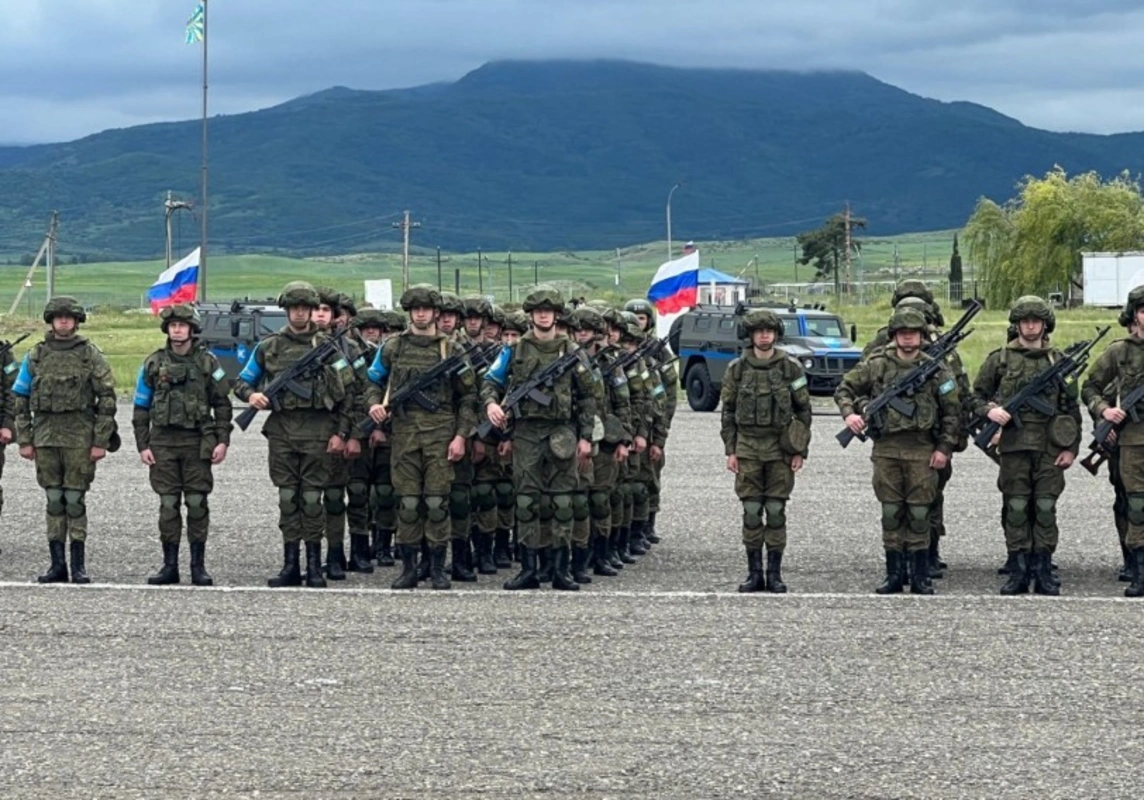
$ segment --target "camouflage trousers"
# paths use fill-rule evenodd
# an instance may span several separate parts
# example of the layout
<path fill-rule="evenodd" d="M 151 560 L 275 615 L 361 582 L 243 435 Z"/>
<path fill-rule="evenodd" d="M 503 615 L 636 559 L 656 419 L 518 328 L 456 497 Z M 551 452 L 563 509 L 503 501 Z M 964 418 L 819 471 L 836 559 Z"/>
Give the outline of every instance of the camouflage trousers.
<path fill-rule="evenodd" d="M 496 452 L 496 444 L 485 444 L 485 458 L 476 464 L 471 496 L 472 501 L 474 526 L 477 531 L 483 534 L 492 534 L 500 525 L 500 503 L 499 492 L 501 485 L 511 480 L 500 457 Z M 511 488 L 508 495 L 511 499 Z"/>
<path fill-rule="evenodd" d="M 649 485 L 649 491 L 648 502 L 649 512 L 656 513 L 660 510 L 660 489 L 662 481 L 662 474 L 666 461 L 666 450 L 663 456 L 658 462 L 653 462 L 652 466 L 654 474 L 654 483 Z"/>
<path fill-rule="evenodd" d="M 324 529 L 324 536 L 329 546 L 344 545 L 347 516 L 347 504 L 346 499 L 347 489 L 350 479 L 350 462 L 345 459 L 342 454 L 328 454 L 328 483 L 323 489 Z"/>
<path fill-rule="evenodd" d="M 600 451 L 593 456 L 591 478 L 588 499 L 590 530 L 590 535 L 606 539 L 611 535 L 612 519 L 612 491 L 619 481 L 620 465 L 615 459 L 615 450 L 601 447 Z"/>
<path fill-rule="evenodd" d="M 285 542 L 321 542 L 325 529 L 324 490 L 329 484 L 329 470 L 330 460 L 325 441 L 292 441 L 283 437 L 271 436 L 268 440 L 268 463 L 271 482 L 278 488 L 279 510 L 279 527 Z"/>
<path fill-rule="evenodd" d="M 1128 518 L 1128 496 L 1121 476 L 1120 463 L 1120 448 L 1118 447 L 1112 450 L 1108 457 L 1109 481 L 1114 490 L 1114 501 L 1113 505 L 1114 523 L 1117 531 L 1120 544 L 1125 547 L 1129 523 Z"/>
<path fill-rule="evenodd" d="M 392 480 L 391 461 L 391 446 L 386 443 L 378 447 L 369 449 L 363 453 L 359 466 L 364 469 L 369 493 L 369 517 L 379 530 L 395 531 L 397 523 L 397 502 Z"/>
<path fill-rule="evenodd" d="M 449 514 L 451 525 L 451 535 L 454 540 L 468 541 L 473 523 L 472 494 L 475 472 L 471 451 L 467 445 L 465 457 L 454 464 L 454 474 L 449 493 Z"/>
<path fill-rule="evenodd" d="M 399 545 L 418 545 L 424 538 L 432 548 L 444 545 L 449 541 L 451 531 L 449 501 L 450 488 L 454 481 L 454 467 L 447 457 L 448 446 L 454 434 L 451 425 L 425 430 L 397 419 L 394 423 L 392 436 L 391 476 L 397 500 L 397 530 L 395 542 Z"/>
<path fill-rule="evenodd" d="M 212 464 L 203 455 L 200 444 L 174 446 L 153 445 L 151 449 L 156 463 L 149 468 L 150 486 L 159 497 L 160 503 L 158 528 L 161 542 L 168 544 L 181 542 L 183 519 L 180 504 L 185 505 L 187 538 L 189 542 L 206 542 L 209 532 L 210 516 L 208 498 L 213 489 Z"/>
<path fill-rule="evenodd" d="M 86 541 L 88 522 L 86 510 L 86 494 L 94 479 L 96 468 L 90 457 L 90 448 L 37 447 L 35 460 L 37 482 L 46 492 L 46 519 L 47 537 L 49 541 L 66 541 L 69 537 L 74 541 Z"/>
<path fill-rule="evenodd" d="M 743 507 L 742 541 L 747 550 L 761 550 L 765 545 L 768 550 L 784 552 L 787 541 L 786 518 L 786 504 L 794 487 L 795 475 L 789 464 L 781 459 L 764 461 L 739 458 L 739 471 L 735 477 L 735 491 Z"/>
<path fill-rule="evenodd" d="M 1122 446 L 1118 448 L 1119 454 L 1119 476 L 1124 487 L 1127 523 L 1124 544 L 1129 550 L 1144 548 L 1144 446 Z"/>
<path fill-rule="evenodd" d="M 590 539 L 591 530 L 590 509 L 590 494 L 594 473 L 594 461 L 589 461 L 585 467 L 578 469 L 577 482 L 577 488 L 572 500 L 573 520 L 571 542 L 573 546 L 582 549 L 586 548 Z"/>
<path fill-rule="evenodd" d="M 516 425 L 513 440 L 513 470 L 519 540 L 525 548 L 539 548 L 545 546 L 565 547 L 571 541 L 573 518 L 572 502 L 578 483 L 575 457 L 561 458 L 553 453 L 549 443 L 550 436 L 560 428 L 569 429 L 569 425 L 537 420 L 519 420 Z M 547 542 L 542 538 L 541 523 L 550 521 L 552 525 L 552 542 Z"/>
<path fill-rule="evenodd" d="M 650 498 L 653 488 L 658 492 L 658 484 L 654 465 L 651 460 L 650 447 L 641 453 L 632 455 L 633 471 L 630 478 L 630 487 L 632 507 L 632 520 L 646 522 L 650 515 Z"/>
<path fill-rule="evenodd" d="M 1025 552 L 1054 553 L 1059 539 L 1056 513 L 1056 501 L 1065 488 L 1064 470 L 1054 465 L 1055 456 L 1043 451 L 1022 451 L 1001 454 L 998 484 L 1004 502 L 1003 523 L 1008 553 Z"/>
<path fill-rule="evenodd" d="M 880 456 L 873 456 L 873 488 L 882 508 L 883 545 L 886 550 L 904 550 L 912 552 L 929 548 L 930 509 L 936 495 L 938 476 L 936 471 L 930 467 L 928 460 L 910 460 Z"/>
<path fill-rule="evenodd" d="M 937 471 L 938 479 L 935 499 L 931 507 L 929 518 L 930 522 L 931 537 L 942 537 L 946 535 L 946 530 L 944 522 L 944 491 L 953 475 L 952 457 L 944 469 Z"/>

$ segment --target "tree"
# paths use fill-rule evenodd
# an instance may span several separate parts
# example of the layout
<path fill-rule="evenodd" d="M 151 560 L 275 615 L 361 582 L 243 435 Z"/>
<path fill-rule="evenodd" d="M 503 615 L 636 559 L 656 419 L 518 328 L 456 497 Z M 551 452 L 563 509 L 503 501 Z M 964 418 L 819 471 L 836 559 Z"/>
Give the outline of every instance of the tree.
<path fill-rule="evenodd" d="M 797 262 L 804 265 L 813 263 L 816 271 L 816 280 L 831 276 L 835 278 L 835 286 L 838 287 L 840 276 L 840 266 L 845 259 L 847 234 L 847 215 L 839 213 L 830 217 L 821 228 L 798 234 L 797 241 L 802 253 Z M 849 216 L 850 234 L 855 228 L 865 228 L 867 223 L 865 219 Z M 852 254 L 860 253 L 861 243 L 851 235 L 850 246 Z"/>
<path fill-rule="evenodd" d="M 1070 178 L 1059 166 L 1040 179 L 1027 175 L 1018 185 L 1018 194 L 1003 205 L 981 197 L 965 227 L 969 258 L 975 263 L 985 283 L 985 294 L 994 307 L 1005 307 L 1021 295 L 1067 291 L 1070 282 L 1078 286 L 1082 251 L 1125 251 L 1144 247 L 1144 202 L 1138 182 L 1126 172 L 1105 182 L 1093 171 Z"/>
<path fill-rule="evenodd" d="M 958 304 L 961 302 L 963 289 L 963 268 L 962 259 L 959 251 L 957 234 L 955 233 L 953 244 L 953 250 L 950 261 L 949 284 L 951 300 Z"/>

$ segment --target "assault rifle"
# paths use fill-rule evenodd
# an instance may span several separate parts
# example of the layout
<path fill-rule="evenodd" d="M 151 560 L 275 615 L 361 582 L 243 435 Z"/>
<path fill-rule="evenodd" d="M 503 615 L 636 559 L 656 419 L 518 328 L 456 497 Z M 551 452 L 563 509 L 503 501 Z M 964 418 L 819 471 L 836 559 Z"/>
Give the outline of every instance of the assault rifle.
<path fill-rule="evenodd" d="M 974 331 L 964 329 L 980 309 L 980 305 L 975 301 L 957 323 L 937 339 L 926 347 L 925 354 L 928 358 L 917 365 L 909 372 L 901 376 L 865 407 L 863 416 L 867 424 L 867 433 L 856 434 L 847 427 L 835 436 L 844 449 L 856 437 L 863 441 L 880 438 L 884 431 L 886 410 L 892 409 L 905 416 L 912 418 L 917 414 L 916 404 L 912 398 L 921 390 L 929 380 L 945 367 L 945 360 L 965 338 Z"/>
<path fill-rule="evenodd" d="M 310 400 L 313 395 L 311 388 L 298 381 L 313 377 L 324 365 L 327 359 L 335 355 L 342 358 L 341 340 L 349 329 L 345 329 L 330 337 L 324 338 L 317 345 L 275 378 L 260 391 L 270 402 L 271 410 L 281 411 L 281 398 L 287 390 L 303 400 Z M 260 409 L 250 406 L 234 419 L 239 428 L 246 431 Z"/>
<path fill-rule="evenodd" d="M 500 404 L 507 416 L 511 417 L 523 400 L 527 398 L 545 407 L 549 406 L 553 400 L 551 393 L 557 381 L 570 371 L 578 367 L 588 367 L 590 363 L 585 350 L 578 347 L 569 350 L 562 356 L 543 367 L 527 380 L 509 393 Z M 484 439 L 491 435 L 495 426 L 487 419 L 478 426 L 477 433 L 478 437 Z"/>
<path fill-rule="evenodd" d="M 492 365 L 501 352 L 503 345 L 493 342 L 485 342 L 471 345 L 465 352 L 474 371 L 478 375 Z"/>
<path fill-rule="evenodd" d="M 633 350 L 622 354 L 609 364 L 601 365 L 605 376 L 619 372 L 626 373 L 628 369 L 642 358 L 647 358 L 653 361 L 661 356 L 667 346 L 667 340 L 652 336 L 647 339 Z M 667 361 L 655 364 L 655 369 L 660 369 L 678 360 L 678 355 Z"/>
<path fill-rule="evenodd" d="M 1099 473 L 1101 465 L 1110 457 L 1118 446 L 1117 441 L 1109 442 L 1109 436 L 1114 432 L 1119 433 L 1130 421 L 1134 423 L 1140 422 L 1137 406 L 1144 398 L 1144 383 L 1122 397 L 1118 406 L 1128 415 L 1119 425 L 1103 418 L 1094 426 L 1093 439 L 1089 446 L 1090 454 L 1079 463 L 1094 476 Z"/>
<path fill-rule="evenodd" d="M 5 358 L 12 349 L 19 344 L 30 336 L 30 333 L 26 332 L 13 341 L 9 342 L 0 342 L 0 359 Z"/>
<path fill-rule="evenodd" d="M 441 406 L 425 393 L 440 381 L 448 380 L 472 367 L 467 356 L 480 345 L 476 346 L 447 357 L 391 393 L 385 403 L 386 409 L 397 409 L 410 402 L 428 412 L 437 412 Z M 371 417 L 367 417 L 358 425 L 363 434 L 369 436 L 378 426 Z"/>
<path fill-rule="evenodd" d="M 1099 330 L 1095 339 L 1075 343 L 1065 350 L 1063 356 L 1038 375 L 1015 394 L 1001 407 L 1010 414 L 1013 425 L 1019 429 L 1023 427 L 1019 413 L 1027 407 L 1045 416 L 1051 416 L 1057 412 L 1057 407 L 1042 396 L 1051 388 L 1073 381 L 1082 374 L 1087 367 L 1087 360 L 1092 348 L 1110 331 L 1107 326 Z M 991 457 L 996 448 L 993 439 L 1003 426 L 987 418 L 979 418 L 970 428 L 974 432 L 974 444 Z"/>

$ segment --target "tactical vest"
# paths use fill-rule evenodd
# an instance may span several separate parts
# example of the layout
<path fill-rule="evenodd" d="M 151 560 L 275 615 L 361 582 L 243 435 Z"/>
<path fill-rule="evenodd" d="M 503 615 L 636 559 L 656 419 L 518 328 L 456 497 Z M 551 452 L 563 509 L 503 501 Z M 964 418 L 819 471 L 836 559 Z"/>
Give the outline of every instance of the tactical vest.
<path fill-rule="evenodd" d="M 30 399 L 30 409 L 37 413 L 64 413 L 80 411 L 93 411 L 95 399 L 92 383 L 92 357 L 91 350 L 94 346 L 89 342 L 66 349 L 54 349 L 41 342 L 34 346 L 29 356 L 32 377 Z"/>
<path fill-rule="evenodd" d="M 915 403 L 916 413 L 912 418 L 888 406 L 884 411 L 885 426 L 882 433 L 889 434 L 912 432 L 936 432 L 939 425 L 939 406 L 934 392 L 928 384 L 921 392 L 907 399 Z M 907 374 L 923 360 L 929 360 L 929 356 L 920 355 L 919 360 L 902 366 L 883 352 L 872 357 L 869 362 L 873 383 L 872 397 L 877 397 L 897 379 Z"/>
<path fill-rule="evenodd" d="M 343 359 L 332 365 L 322 365 L 297 380 L 298 384 L 309 389 L 311 397 L 307 399 L 288 389 L 279 395 L 283 411 L 321 409 L 332 410 L 336 404 L 345 399 L 345 383 L 340 373 L 348 368 Z M 320 341 L 321 334 L 315 333 L 303 341 L 299 341 L 284 333 L 278 333 L 265 338 L 260 346 L 263 354 L 263 364 L 267 383 L 291 367 L 310 352 Z"/>
<path fill-rule="evenodd" d="M 1144 346 L 1136 345 L 1127 340 L 1122 339 L 1112 343 L 1109 348 L 1112 351 L 1115 347 L 1116 371 L 1118 390 L 1118 399 L 1124 397 L 1133 391 L 1144 382 Z M 1137 404 L 1137 415 L 1144 415 L 1144 400 Z"/>
<path fill-rule="evenodd" d="M 515 345 L 512 357 L 509 393 L 525 382 L 538 371 L 552 362 L 564 356 L 575 345 L 569 341 L 563 341 L 553 353 L 542 352 L 534 339 L 524 336 Z M 572 420 L 572 371 L 568 371 L 557 381 L 552 389 L 545 389 L 553 399 L 550 405 L 546 407 L 527 397 L 518 405 L 519 419 L 546 420 L 565 423 Z M 581 366 L 574 369 L 585 369 Z"/>
<path fill-rule="evenodd" d="M 1005 403 L 1041 373 L 1060 358 L 1060 352 L 1051 349 L 1046 357 L 1040 358 L 1032 358 L 1013 352 L 1012 348 L 1005 347 L 999 351 L 1000 369 L 1000 378 L 998 391 L 1001 404 Z M 1026 405 L 1020 412 L 1021 423 L 1047 424 L 1058 411 L 1059 385 L 1054 383 L 1040 394 L 1054 410 L 1053 414 L 1045 415 Z"/>
<path fill-rule="evenodd" d="M 208 383 L 212 378 L 213 365 L 206 353 L 194 352 L 185 357 L 175 356 L 165 348 L 148 359 L 146 367 L 148 381 L 153 388 L 153 394 L 150 414 L 153 425 L 190 430 L 197 430 L 212 418 L 208 393 Z"/>
<path fill-rule="evenodd" d="M 387 395 L 430 370 L 450 355 L 450 342 L 447 337 L 439 336 L 432 338 L 407 332 L 403 332 L 395 337 L 392 345 L 387 343 L 387 347 L 392 347 L 391 367 Z M 424 390 L 423 394 L 444 412 L 453 413 L 453 386 L 449 380 L 439 380 Z M 395 409 L 400 413 L 421 407 L 409 402 L 403 409 Z"/>
<path fill-rule="evenodd" d="M 738 427 L 767 428 L 784 429 L 794 418 L 790 382 L 784 368 L 784 360 L 778 360 L 765 367 L 751 365 L 744 357 L 736 360 L 732 366 L 733 375 L 738 381 L 735 416 Z"/>

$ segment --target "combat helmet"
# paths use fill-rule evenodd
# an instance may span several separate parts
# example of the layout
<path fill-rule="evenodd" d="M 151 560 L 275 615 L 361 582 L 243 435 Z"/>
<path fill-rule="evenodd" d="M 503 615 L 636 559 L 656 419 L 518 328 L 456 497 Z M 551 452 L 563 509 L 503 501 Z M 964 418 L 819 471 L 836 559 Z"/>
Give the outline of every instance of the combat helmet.
<path fill-rule="evenodd" d="M 915 297 L 920 298 L 933 307 L 934 299 L 932 291 L 928 288 L 924 282 L 916 279 L 907 279 L 900 282 L 895 289 L 893 294 L 891 303 L 895 308 L 905 297 Z"/>
<path fill-rule="evenodd" d="M 181 303 L 165 307 L 159 312 L 161 332 L 168 334 L 170 323 L 174 321 L 188 323 L 193 334 L 200 334 L 202 330 L 201 318 L 197 310 L 190 304 Z"/>
<path fill-rule="evenodd" d="M 785 332 L 785 325 L 780 316 L 768 309 L 754 309 L 746 313 L 742 318 L 740 324 L 741 334 L 740 338 L 748 338 L 755 330 L 774 330 L 777 338 L 782 338 Z"/>
<path fill-rule="evenodd" d="M 505 322 L 506 316 L 504 311 L 498 306 L 492 303 L 490 306 L 488 318 L 489 322 L 502 328 L 505 326 Z"/>
<path fill-rule="evenodd" d="M 402 331 L 407 329 L 407 322 L 405 316 L 400 312 L 396 310 L 383 311 L 383 318 L 390 331 Z"/>
<path fill-rule="evenodd" d="M 464 305 L 459 296 L 452 292 L 446 291 L 440 292 L 440 309 L 442 313 L 456 313 L 459 317 L 463 318 L 464 314 Z"/>
<path fill-rule="evenodd" d="M 336 317 L 340 312 L 341 307 L 340 302 L 340 294 L 335 290 L 327 286 L 316 286 L 315 288 L 318 294 L 320 304 L 329 306 L 334 317 Z"/>
<path fill-rule="evenodd" d="M 86 321 L 86 312 L 76 297 L 60 295 L 50 298 L 45 305 L 43 316 L 44 322 L 50 325 L 54 317 L 62 315 L 73 317 L 78 324 Z"/>
<path fill-rule="evenodd" d="M 643 314 L 648 317 L 649 323 L 655 319 L 655 308 L 648 300 L 641 298 L 634 298 L 627 301 L 623 306 L 623 310 L 638 314 Z"/>
<path fill-rule="evenodd" d="M 622 330 L 627 323 L 622 316 L 623 312 L 613 307 L 609 307 L 602 311 L 601 315 L 606 323 L 612 327 L 618 328 Z"/>
<path fill-rule="evenodd" d="M 356 317 L 358 313 L 358 308 L 355 300 L 349 295 L 345 293 L 338 293 L 338 305 L 343 313 L 347 313 L 352 317 Z"/>
<path fill-rule="evenodd" d="M 407 312 L 419 307 L 425 308 L 440 309 L 442 305 L 442 297 L 436 288 L 429 284 L 416 284 L 407 288 L 400 298 L 400 306 Z"/>
<path fill-rule="evenodd" d="M 386 312 L 376 309 L 371 308 L 363 310 L 355 316 L 351 324 L 352 327 L 359 330 L 368 327 L 373 327 L 384 331 L 389 328 L 386 319 Z"/>
<path fill-rule="evenodd" d="M 924 313 L 916 308 L 905 307 L 895 310 L 888 324 L 888 333 L 892 338 L 898 331 L 907 330 L 915 330 L 925 334 L 929 328 Z"/>
<path fill-rule="evenodd" d="M 551 310 L 559 314 L 565 312 L 565 304 L 561 293 L 557 289 L 546 288 L 544 289 L 536 289 L 527 295 L 522 305 L 522 309 L 527 313 L 537 310 Z"/>
<path fill-rule="evenodd" d="M 470 317 L 478 316 L 487 319 L 491 317 L 491 305 L 487 299 L 480 295 L 469 295 L 462 300 L 463 310 L 463 317 Z"/>
<path fill-rule="evenodd" d="M 1135 320 L 1136 311 L 1144 305 L 1144 286 L 1138 286 L 1131 290 L 1127 297 L 1125 305 L 1119 317 L 1119 324 L 1128 330 Z"/>
<path fill-rule="evenodd" d="M 607 324 L 599 313 L 595 310 L 584 305 L 577 308 L 567 316 L 568 326 L 576 330 L 588 330 L 598 333 L 607 333 Z"/>
<path fill-rule="evenodd" d="M 935 321 L 934 316 L 933 306 L 923 298 L 912 295 L 902 298 L 895 306 L 895 310 L 900 310 L 906 308 L 912 308 L 921 312 L 925 317 L 928 323 L 932 325 Z"/>
<path fill-rule="evenodd" d="M 279 307 L 286 309 L 296 306 L 305 306 L 315 310 L 320 304 L 319 294 L 312 284 L 304 281 L 290 281 L 283 289 L 277 300 Z"/>
<path fill-rule="evenodd" d="M 505 315 L 505 322 L 503 328 L 514 331 L 522 335 L 528 332 L 529 328 L 529 319 L 523 311 L 514 311 Z"/>
<path fill-rule="evenodd" d="M 1055 313 L 1050 305 L 1041 297 L 1033 295 L 1027 295 L 1018 298 L 1011 308 L 1008 319 L 1011 324 L 1018 324 L 1021 320 L 1031 318 L 1041 319 L 1044 323 L 1044 334 L 1051 334 L 1055 327 Z"/>

